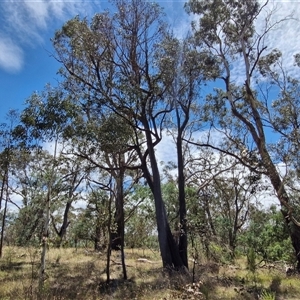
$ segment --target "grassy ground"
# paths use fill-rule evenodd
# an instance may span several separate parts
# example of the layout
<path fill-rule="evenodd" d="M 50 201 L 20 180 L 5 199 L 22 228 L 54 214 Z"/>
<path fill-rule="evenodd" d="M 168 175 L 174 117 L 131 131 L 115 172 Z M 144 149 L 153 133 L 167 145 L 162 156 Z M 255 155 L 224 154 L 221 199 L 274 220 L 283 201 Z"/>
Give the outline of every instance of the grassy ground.
<path fill-rule="evenodd" d="M 136 249 L 126 251 L 126 260 L 128 279 L 125 283 L 122 279 L 122 271 L 119 257 L 117 253 L 112 253 L 111 274 L 111 281 L 109 285 L 106 284 L 106 274 L 105 270 L 106 258 L 106 253 L 100 254 L 81 249 L 76 251 L 72 249 L 50 249 L 47 256 L 47 279 L 44 285 L 43 295 L 39 299 L 120 299 L 124 300 L 129 299 L 161 300 L 176 299 L 210 299 L 214 300 L 221 299 L 246 299 L 281 300 L 293 300 L 300 299 L 300 276 L 286 276 L 283 269 L 278 266 L 259 268 L 255 274 L 250 273 L 246 268 L 245 259 L 240 259 L 233 265 L 220 266 L 211 262 L 206 262 L 195 266 L 194 284 L 192 284 L 193 276 L 174 275 L 170 276 L 163 272 L 159 254 L 149 250 L 145 251 Z M 5 247 L 3 257 L 0 261 L 0 300 L 11 299 L 38 299 L 37 287 L 40 253 L 38 249 L 28 248 Z M 193 267 L 192 261 L 190 267 L 191 271 Z M 146 260 L 138 260 L 143 257 Z"/>

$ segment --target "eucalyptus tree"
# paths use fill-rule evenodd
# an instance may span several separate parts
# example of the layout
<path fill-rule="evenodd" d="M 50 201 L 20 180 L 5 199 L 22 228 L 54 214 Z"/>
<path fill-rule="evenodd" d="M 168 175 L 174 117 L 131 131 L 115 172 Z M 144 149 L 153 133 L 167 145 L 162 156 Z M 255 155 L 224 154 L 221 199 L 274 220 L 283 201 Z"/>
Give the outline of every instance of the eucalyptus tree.
<path fill-rule="evenodd" d="M 26 246 L 39 244 L 42 240 L 42 231 L 46 208 L 45 202 L 47 187 L 47 175 L 53 164 L 52 155 L 47 151 L 40 149 L 33 149 L 29 152 L 19 150 L 15 152 L 14 159 L 11 164 L 11 179 L 10 188 L 13 194 L 19 199 L 18 210 L 18 217 L 14 224 L 15 230 L 18 236 L 17 241 L 18 245 Z M 69 170 L 63 157 L 57 156 L 56 164 L 60 166 L 55 171 L 53 178 L 50 214 L 51 221 L 54 231 L 53 232 L 49 226 L 47 236 L 55 239 L 56 245 L 60 245 L 69 225 L 69 214 L 72 208 L 72 204 L 78 197 L 79 190 L 78 186 L 81 182 L 80 174 L 74 167 Z"/>
<path fill-rule="evenodd" d="M 110 237 L 110 243 L 108 251 L 113 250 L 121 250 L 122 256 L 124 278 L 126 279 L 126 274 L 124 250 L 124 198 L 130 189 L 132 185 L 138 181 L 139 175 L 138 167 L 136 163 L 137 158 L 136 153 L 131 146 L 133 135 L 132 127 L 122 121 L 118 114 L 110 113 L 103 115 L 96 110 L 92 111 L 85 107 L 81 109 L 76 112 L 79 116 L 84 116 L 80 122 L 74 122 L 72 126 L 72 132 L 68 132 L 70 143 L 67 153 L 84 160 L 89 167 L 87 178 L 90 186 L 94 185 L 105 190 L 111 189 L 112 195 L 114 196 L 115 204 L 114 225 L 111 231 Z M 76 136 L 72 133 L 76 132 Z"/>
<path fill-rule="evenodd" d="M 124 248 L 124 198 L 131 188 L 132 184 L 138 181 L 139 177 L 138 167 L 136 164 L 137 157 L 131 146 L 133 137 L 133 132 L 131 127 L 121 121 L 124 121 L 116 114 L 108 114 L 107 116 L 103 116 L 101 120 L 98 120 L 99 125 L 94 124 L 95 128 L 94 127 L 95 136 L 92 145 L 89 141 L 89 147 L 92 146 L 94 150 L 94 156 L 84 154 L 81 151 L 81 155 L 86 156 L 88 160 L 101 169 L 105 170 L 113 179 L 115 202 L 115 229 L 112 233 L 111 240 L 111 248 L 114 250 L 120 250 Z M 94 160 L 96 156 L 99 160 Z"/>
<path fill-rule="evenodd" d="M 207 96 L 206 103 L 206 118 L 215 128 L 220 129 L 229 142 L 220 149 L 235 156 L 252 170 L 267 175 L 277 195 L 285 221 L 289 225 L 291 237 L 298 263 L 297 267 L 300 271 L 300 224 L 297 220 L 293 210 L 285 183 L 282 179 L 276 166 L 276 158 L 272 153 L 268 138 L 269 127 L 276 130 L 274 123 L 276 116 L 283 116 L 281 110 L 272 110 L 272 95 L 270 91 L 262 93 L 257 83 L 265 72 L 278 58 L 279 51 L 275 49 L 269 49 L 267 43 L 267 37 L 270 32 L 290 17 L 280 20 L 272 19 L 276 7 L 267 11 L 271 4 L 268 0 L 262 3 L 258 1 L 248 1 L 218 0 L 202 1 L 190 0 L 186 5 L 187 12 L 199 15 L 199 21 L 193 23 L 194 36 L 198 41 L 199 50 L 210 58 L 207 68 L 215 67 L 219 69 L 218 75 L 220 86 L 223 82 L 223 88 L 215 88 L 215 93 Z M 235 66 L 238 61 L 242 67 L 239 72 Z M 288 128 L 294 124 L 286 119 Z M 256 22 L 258 18 L 262 21 L 259 28 Z M 275 92 L 278 91 L 278 85 L 275 85 Z"/>
<path fill-rule="evenodd" d="M 185 169 L 187 164 L 189 153 L 188 144 L 182 139 L 190 139 L 193 132 L 199 129 L 199 119 L 196 113 L 199 109 L 199 94 L 201 81 L 203 80 L 202 71 L 203 58 L 201 54 L 197 52 L 192 38 L 190 37 L 181 41 L 171 35 L 167 35 L 161 43 L 157 56 L 159 59 L 159 66 L 164 84 L 167 88 L 165 97 L 172 103 L 173 108 L 173 112 L 166 117 L 166 127 L 170 135 L 172 135 L 176 146 L 177 158 L 177 164 L 178 204 L 179 218 L 178 223 L 180 224 L 179 247 L 179 252 L 184 265 L 188 268 L 187 245 L 187 219 L 185 189 Z"/>
<path fill-rule="evenodd" d="M 108 112 L 113 112 L 119 116 L 124 124 L 128 124 L 134 130 L 132 147 L 136 152 L 145 178 L 154 196 L 159 243 L 164 267 L 179 269 L 184 266 L 169 226 L 161 191 L 161 180 L 154 147 L 161 141 L 164 117 L 172 110 L 172 104 L 165 97 L 167 88 L 162 78 L 158 65 L 161 57 L 157 55 L 161 41 L 166 35 L 166 25 L 163 21 L 161 10 L 157 4 L 144 1 L 131 0 L 131 1 L 117 0 L 113 1 L 116 11 L 112 16 L 107 12 L 96 14 L 90 24 L 86 19 L 80 20 L 78 16 L 67 22 L 62 28 L 56 32 L 53 43 L 57 56 L 57 60 L 62 63 L 61 75 L 65 77 L 64 86 L 84 107 L 99 110 L 104 114 Z"/>
<path fill-rule="evenodd" d="M 10 198 L 9 193 L 9 179 L 10 165 L 13 158 L 13 154 L 15 146 L 13 140 L 13 130 L 16 125 L 15 123 L 17 119 L 18 115 L 16 111 L 10 111 L 7 115 L 7 123 L 1 124 L 0 133 L 0 172 L 1 176 L 0 207 L 0 212 L 2 207 L 2 202 L 4 199 L 4 208 L 2 212 L 1 228 L 0 247 L 0 258 L 2 257 L 2 253 L 5 227 L 7 211 L 8 206 L 8 202 Z"/>
<path fill-rule="evenodd" d="M 44 199 L 45 194 L 44 187 L 45 182 L 42 178 L 43 171 L 46 166 L 45 160 L 47 154 L 39 150 L 28 152 L 20 150 L 15 152 L 15 158 L 11 165 L 12 182 L 11 185 L 12 193 L 19 198 L 21 203 L 19 206 L 18 217 L 14 223 L 14 229 L 16 233 L 16 243 L 20 246 L 25 246 L 37 244 L 41 242 L 44 216 Z"/>
<path fill-rule="evenodd" d="M 156 235 L 155 208 L 154 209 L 153 197 L 152 193 L 149 187 L 141 184 L 136 184 L 133 188 L 130 194 L 126 198 L 125 207 L 126 241 L 127 245 L 131 248 L 143 248 L 147 247 L 151 249 L 157 249 L 158 245 Z"/>
<path fill-rule="evenodd" d="M 134 183 L 137 172 L 127 172 L 128 167 L 135 169 L 134 162 L 136 156 L 129 145 L 132 132 L 131 127 L 123 123 L 118 115 L 108 111 L 104 112 L 88 99 L 87 103 L 78 102 L 70 94 L 64 93 L 60 87 L 53 90 L 46 90 L 46 96 L 44 103 L 36 94 L 22 115 L 25 124 L 38 132 L 48 133 L 48 137 L 56 136 L 60 143 L 60 157 L 64 166 L 60 166 L 63 184 L 68 190 L 65 210 L 61 228 L 57 228 L 54 214 L 52 214 L 52 223 L 60 241 L 65 233 L 68 225 L 68 212 L 78 192 L 78 188 L 83 180 L 97 185 L 107 190 L 108 182 L 113 178 L 114 189 L 112 190 L 116 202 L 115 225 L 116 230 L 112 231 L 111 246 L 114 250 L 122 250 L 124 277 L 127 278 L 124 259 L 124 219 L 123 204 L 124 192 L 123 188 L 126 177 L 131 177 Z M 55 203 L 63 202 L 58 198 Z"/>
<path fill-rule="evenodd" d="M 188 225 L 193 239 L 198 236 L 204 246 L 207 256 L 209 257 L 212 244 L 221 244 L 221 240 L 228 240 L 229 235 L 234 236 L 232 240 L 236 241 L 235 236 L 236 233 L 246 220 L 245 212 L 249 201 L 248 192 L 251 185 L 251 193 L 255 191 L 254 187 L 257 183 L 251 182 L 247 179 L 251 174 L 236 160 L 226 155 L 204 147 L 198 147 L 193 149 L 194 155 L 189 159 L 186 171 L 186 182 L 189 193 L 188 210 L 190 215 Z M 221 226 L 219 220 L 227 220 Z M 223 235 L 222 239 L 219 237 Z"/>
<path fill-rule="evenodd" d="M 26 106 L 20 115 L 21 123 L 16 129 L 16 134 L 24 143 L 25 147 L 29 149 L 33 147 L 39 149 L 43 143 L 49 143 L 53 145 L 52 153 L 48 155 L 49 160 L 44 162 L 49 165 L 41 171 L 43 180 L 42 182 L 45 193 L 42 195 L 44 208 L 44 222 L 41 242 L 42 246 L 41 257 L 41 263 L 39 279 L 39 289 L 42 289 L 44 285 L 46 265 L 46 254 L 48 246 L 48 241 L 52 207 L 54 198 L 56 193 L 55 188 L 62 184 L 58 174 L 61 169 L 62 159 L 61 153 L 63 148 L 64 137 L 64 133 L 67 127 L 73 118 L 72 111 L 69 107 L 70 103 L 68 95 L 60 88 L 53 88 L 48 85 L 41 94 L 35 93 L 26 101 Z M 71 187 L 72 193 L 74 192 Z"/>
<path fill-rule="evenodd" d="M 86 198 L 87 206 L 78 208 L 78 212 L 76 214 L 76 219 L 72 227 L 71 232 L 76 244 L 81 240 L 93 242 L 95 251 L 100 251 L 108 247 L 108 237 L 109 215 L 109 211 L 108 207 L 109 205 L 108 192 L 98 187 L 97 189 L 92 187 L 90 187 Z"/>
<path fill-rule="evenodd" d="M 251 207 L 257 203 L 262 185 L 260 178 L 257 174 L 250 174 L 246 168 L 240 165 L 238 165 L 229 171 L 221 176 L 215 177 L 209 187 L 206 187 L 202 192 L 202 197 L 205 203 L 206 211 L 211 218 L 212 223 L 212 227 L 221 244 L 228 247 L 231 258 L 234 259 L 239 235 L 242 229 L 249 221 L 249 214 Z"/>
<path fill-rule="evenodd" d="M 82 195 L 83 188 L 81 186 L 86 176 L 86 170 L 87 166 L 83 163 L 82 159 L 76 158 L 67 158 L 63 155 L 59 158 L 61 158 L 61 165 L 58 173 L 57 174 L 60 178 L 59 184 L 55 184 L 54 189 L 55 194 L 55 198 L 53 201 L 53 206 L 51 209 L 51 222 L 53 226 L 54 230 L 57 235 L 56 246 L 60 247 L 69 227 L 70 223 L 69 215 L 72 208 L 73 203 L 80 199 Z M 60 213 L 62 207 L 64 213 Z"/>

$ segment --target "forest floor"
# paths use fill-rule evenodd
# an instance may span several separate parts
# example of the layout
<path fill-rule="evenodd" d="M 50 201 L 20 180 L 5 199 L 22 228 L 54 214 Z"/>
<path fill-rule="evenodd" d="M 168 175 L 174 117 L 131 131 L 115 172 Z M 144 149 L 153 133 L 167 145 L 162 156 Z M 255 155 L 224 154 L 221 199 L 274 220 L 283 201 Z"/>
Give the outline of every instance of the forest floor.
<path fill-rule="evenodd" d="M 50 249 L 47 254 L 46 277 L 42 294 L 38 292 L 38 280 L 40 257 L 39 249 L 29 248 L 5 247 L 3 256 L 0 260 L 0 300 L 17 299 L 23 300 L 28 299 L 78 299 L 82 300 L 97 299 L 120 299 L 124 300 L 129 299 L 161 300 L 176 299 L 202 299 L 221 300 L 232 299 L 295 300 L 300 299 L 300 275 L 287 276 L 283 266 L 272 264 L 264 267 L 260 266 L 254 274 L 247 270 L 245 257 L 238 259 L 235 264 L 220 265 L 213 262 L 203 262 L 197 265 L 190 261 L 191 276 L 175 274 L 171 276 L 163 272 L 159 253 L 149 250 L 130 249 L 126 251 L 126 261 L 128 280 L 124 281 L 122 277 L 122 267 L 120 263 L 119 253 L 112 253 L 111 262 L 110 283 L 106 285 L 106 253 L 96 253 L 87 249 Z"/>

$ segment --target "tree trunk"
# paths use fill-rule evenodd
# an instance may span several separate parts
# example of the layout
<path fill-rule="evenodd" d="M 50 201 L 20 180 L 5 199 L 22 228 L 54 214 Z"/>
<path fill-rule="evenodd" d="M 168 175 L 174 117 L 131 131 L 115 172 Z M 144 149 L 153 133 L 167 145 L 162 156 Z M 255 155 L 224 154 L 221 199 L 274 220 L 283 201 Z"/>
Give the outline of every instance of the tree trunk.
<path fill-rule="evenodd" d="M 116 210 L 114 218 L 114 227 L 111 233 L 111 250 L 120 251 L 121 249 L 121 235 L 122 227 L 120 223 L 119 214 L 117 211 L 118 210 L 116 207 Z"/>
<path fill-rule="evenodd" d="M 7 171 L 6 174 L 6 181 L 5 179 L 6 185 L 6 196 L 4 209 L 3 213 L 2 222 L 1 236 L 0 243 L 0 258 L 2 257 L 2 253 L 3 247 L 4 236 L 6 221 L 7 206 L 8 202 L 8 196 L 9 198 L 8 191 L 8 180 Z"/>
<path fill-rule="evenodd" d="M 109 242 L 108 245 L 107 249 L 106 266 L 106 283 L 108 284 L 110 281 L 110 265 L 111 247 L 111 243 L 112 242 Z M 111 194 L 109 198 L 108 213 L 108 225 L 107 223 L 108 229 L 108 235 L 109 241 L 110 241 L 111 241 L 111 234 L 112 212 L 111 205 L 112 207 L 112 192 L 111 190 Z"/>
<path fill-rule="evenodd" d="M 49 225 L 50 219 L 50 207 L 51 187 L 48 187 L 47 197 L 46 202 L 46 214 L 45 218 L 44 227 L 41 244 L 42 244 L 41 258 L 41 262 L 39 278 L 39 296 L 40 294 L 41 296 L 44 285 L 45 278 L 46 262 L 46 254 L 48 246 Z"/>
<path fill-rule="evenodd" d="M 52 223 L 55 231 L 58 236 L 58 240 L 56 244 L 56 247 L 60 248 L 64 237 L 66 235 L 67 229 L 70 224 L 70 221 L 68 221 L 68 217 L 69 211 L 71 207 L 72 201 L 68 201 L 66 205 L 64 213 L 63 222 L 59 230 L 57 228 L 55 224 L 55 221 L 53 216 L 51 216 L 52 218 Z"/>
<path fill-rule="evenodd" d="M 55 163 L 57 151 L 57 147 L 58 141 L 56 138 L 55 142 L 53 158 L 51 170 L 50 178 L 49 178 L 47 195 L 46 202 L 46 213 L 42 237 L 42 241 L 41 262 L 39 278 L 39 298 L 42 297 L 42 291 L 44 287 L 45 276 L 46 264 L 46 254 L 48 246 L 49 226 L 51 214 L 50 215 L 51 204 L 52 190 L 53 180 L 55 168 Z"/>
<path fill-rule="evenodd" d="M 1 210 L 1 206 L 4 194 L 5 186 L 6 184 L 6 200 L 3 214 L 1 235 L 0 248 L 0 258 L 2 258 L 3 244 L 4 231 L 6 214 L 7 208 L 8 187 L 8 168 L 6 168 L 2 180 L 1 190 L 0 199 L 0 212 Z"/>
<path fill-rule="evenodd" d="M 94 251 L 100 251 L 101 249 L 100 243 L 101 233 L 101 227 L 98 225 L 97 224 L 95 230 L 94 245 Z"/>
<path fill-rule="evenodd" d="M 270 156 L 264 144 L 261 144 L 259 149 L 263 163 L 268 173 L 268 177 L 269 177 L 273 187 L 275 190 L 281 206 L 281 211 L 286 222 L 289 228 L 292 244 L 294 248 L 297 261 L 297 269 L 300 273 L 300 225 L 293 216 L 293 210 L 289 203 L 289 198 L 284 185 L 273 162 L 272 161 Z"/>
<path fill-rule="evenodd" d="M 187 220 L 186 211 L 185 188 L 184 165 L 182 149 L 182 141 L 181 132 L 180 130 L 177 139 L 177 150 L 178 172 L 178 185 L 179 197 L 178 195 L 179 207 L 180 229 L 179 240 L 179 253 L 182 261 L 186 268 L 188 268 L 188 261 L 187 248 L 188 244 L 187 239 Z"/>
<path fill-rule="evenodd" d="M 272 160 L 269 152 L 266 146 L 265 134 L 262 119 L 259 112 L 257 108 L 257 101 L 251 90 L 250 85 L 250 77 L 248 77 L 245 83 L 248 104 L 250 105 L 255 126 L 251 123 L 240 114 L 234 106 L 232 106 L 232 112 L 249 130 L 258 149 L 263 165 L 267 172 L 267 175 L 270 180 L 273 187 L 277 194 L 277 198 L 279 199 L 282 213 L 289 227 L 292 244 L 294 248 L 297 261 L 297 268 L 300 272 L 300 225 L 293 216 L 293 212 L 292 208 L 289 203 L 289 197 L 287 193 L 283 182 L 280 177 L 275 165 Z M 227 82 L 227 90 L 229 97 L 231 103 L 233 103 L 233 99 L 229 85 L 229 82 Z M 230 79 L 228 77 L 227 81 Z"/>
<path fill-rule="evenodd" d="M 116 227 L 112 233 L 111 231 L 111 250 L 121 250 L 121 257 L 123 273 L 123 279 L 126 280 L 127 278 L 127 274 L 125 261 L 124 248 L 124 229 L 125 231 L 124 224 L 124 190 L 123 190 L 125 171 L 124 162 L 125 158 L 123 153 L 118 153 L 118 171 L 114 175 L 116 183 L 116 209 L 114 222 Z"/>
<path fill-rule="evenodd" d="M 203 198 L 204 202 L 204 209 L 207 216 L 207 220 L 213 236 L 215 236 L 217 235 L 214 225 L 213 220 L 210 209 L 209 202 L 209 196 L 206 194 L 205 193 Z"/>
<path fill-rule="evenodd" d="M 291 222 L 287 225 L 289 225 L 290 233 L 293 247 L 294 247 L 297 261 L 296 268 L 299 274 L 300 272 L 300 226 L 299 226 L 292 222 Z"/>
<path fill-rule="evenodd" d="M 149 173 L 147 166 L 145 161 L 142 167 L 145 177 L 152 191 L 154 197 L 155 205 L 156 218 L 158 234 L 158 238 L 161 255 L 164 268 L 178 270 L 186 268 L 180 256 L 178 246 L 175 241 L 170 229 L 167 218 L 166 209 L 162 197 L 161 184 L 159 171 L 156 159 L 155 154 L 152 138 L 149 127 L 149 123 L 145 122 L 144 125 L 146 129 L 145 134 L 146 134 L 148 150 L 150 162 L 152 173 L 152 179 Z"/>
<path fill-rule="evenodd" d="M 2 202 L 4 194 L 5 185 L 7 174 L 7 168 L 5 168 L 5 170 L 4 174 L 2 178 L 1 188 L 0 197 L 0 211 L 2 207 Z"/>
<path fill-rule="evenodd" d="M 121 254 L 121 258 L 123 274 L 123 279 L 127 281 L 127 273 L 125 261 L 124 246 L 124 229 L 125 231 L 124 224 L 124 188 L 123 190 L 125 172 L 124 163 L 124 154 L 120 152 L 119 157 L 119 175 L 116 181 L 117 183 L 117 191 L 118 213 L 118 217 L 117 222 L 119 234 L 120 246 Z"/>

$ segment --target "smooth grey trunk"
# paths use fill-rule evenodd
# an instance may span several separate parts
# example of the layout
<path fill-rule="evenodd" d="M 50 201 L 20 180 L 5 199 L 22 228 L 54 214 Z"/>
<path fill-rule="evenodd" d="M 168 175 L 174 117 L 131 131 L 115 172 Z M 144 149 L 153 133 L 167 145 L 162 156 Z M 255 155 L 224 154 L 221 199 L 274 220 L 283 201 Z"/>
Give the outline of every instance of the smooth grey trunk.
<path fill-rule="evenodd" d="M 57 151 L 57 144 L 58 142 L 56 138 L 55 142 L 53 158 L 51 169 L 50 176 L 48 183 L 48 187 L 46 201 L 46 213 L 43 232 L 42 239 L 41 263 L 39 275 L 39 298 L 42 299 L 42 293 L 44 285 L 45 278 L 46 262 L 46 256 L 48 245 L 48 237 L 49 231 L 50 215 L 51 203 L 52 189 L 55 166 L 55 163 Z"/>
<path fill-rule="evenodd" d="M 109 241 L 107 249 L 106 266 L 106 283 L 108 284 L 110 281 L 110 265 L 111 247 L 111 234 L 112 216 L 112 207 L 111 209 L 112 203 L 112 191 L 110 191 L 110 193 L 108 209 L 109 216 L 108 217 L 108 237 Z"/>

